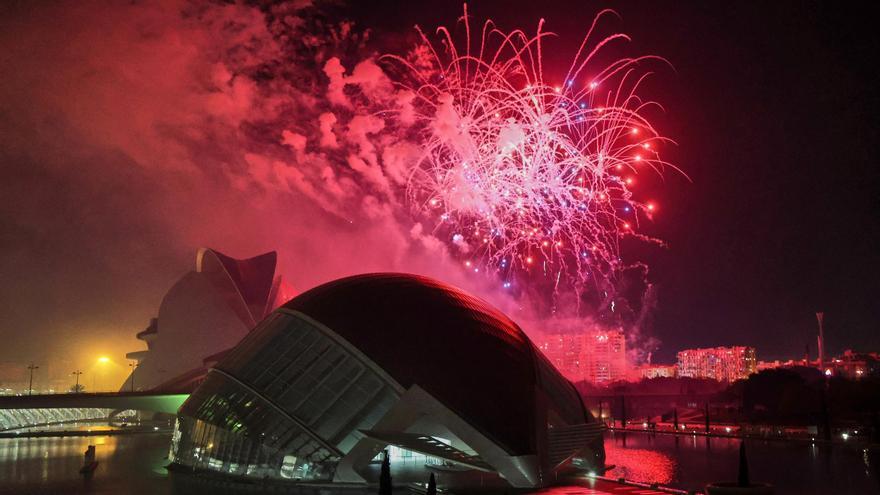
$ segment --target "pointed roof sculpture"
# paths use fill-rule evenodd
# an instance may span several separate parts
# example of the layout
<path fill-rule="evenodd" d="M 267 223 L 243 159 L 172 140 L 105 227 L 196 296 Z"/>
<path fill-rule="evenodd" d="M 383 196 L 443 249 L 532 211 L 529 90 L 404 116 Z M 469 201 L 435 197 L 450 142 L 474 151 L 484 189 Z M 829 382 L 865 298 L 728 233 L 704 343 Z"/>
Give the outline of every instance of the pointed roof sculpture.
<path fill-rule="evenodd" d="M 196 271 L 205 275 L 216 287 L 227 287 L 231 284 L 237 289 L 233 291 L 225 291 L 228 303 L 248 327 L 253 326 L 282 301 L 276 301 L 281 283 L 280 276 L 276 277 L 277 254 L 273 251 L 245 259 L 236 259 L 209 248 L 200 248 L 197 254 Z"/>
<path fill-rule="evenodd" d="M 137 338 L 145 342 L 148 349 L 127 353 L 126 358 L 138 361 L 136 386 L 146 389 L 165 386 L 181 390 L 192 386 L 203 377 L 214 357 L 231 348 L 270 312 L 294 295 L 293 289 L 276 272 L 277 256 L 274 251 L 243 259 L 235 259 L 213 249 L 202 248 L 197 251 L 195 269 L 179 279 L 164 296 L 157 315 L 146 329 L 137 334 Z M 122 388 L 128 390 L 131 386 L 131 375 Z"/>

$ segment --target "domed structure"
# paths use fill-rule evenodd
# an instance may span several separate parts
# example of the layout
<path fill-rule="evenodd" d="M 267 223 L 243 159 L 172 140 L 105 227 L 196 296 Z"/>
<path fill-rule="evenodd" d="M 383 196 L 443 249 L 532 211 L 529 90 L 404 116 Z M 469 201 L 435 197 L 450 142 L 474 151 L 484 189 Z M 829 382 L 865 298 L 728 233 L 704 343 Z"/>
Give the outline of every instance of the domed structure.
<path fill-rule="evenodd" d="M 429 467 L 431 462 L 497 474 L 512 486 L 531 487 L 549 484 L 558 472 L 576 467 L 594 469 L 604 463 L 600 424 L 591 417 L 571 383 L 561 376 L 513 321 L 486 303 L 455 288 L 425 277 L 400 274 L 367 274 L 327 283 L 297 296 L 270 315 L 210 371 L 205 381 L 180 409 L 172 450 L 176 464 L 245 476 L 274 477 L 304 481 L 362 482 L 369 478 L 370 462 L 389 444 L 402 455 L 419 453 Z"/>

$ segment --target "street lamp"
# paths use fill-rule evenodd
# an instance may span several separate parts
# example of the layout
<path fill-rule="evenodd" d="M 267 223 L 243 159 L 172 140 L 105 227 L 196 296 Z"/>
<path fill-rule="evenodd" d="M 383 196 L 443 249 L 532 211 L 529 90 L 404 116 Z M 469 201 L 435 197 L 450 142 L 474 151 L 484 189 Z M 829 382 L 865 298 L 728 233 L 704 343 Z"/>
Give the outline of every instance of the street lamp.
<path fill-rule="evenodd" d="M 34 370 L 37 370 L 41 368 L 38 366 L 34 366 L 33 362 L 32 361 L 29 367 L 28 365 L 28 369 L 31 370 L 31 379 L 29 383 L 28 384 L 28 395 L 32 395 L 31 394 L 34 390 Z"/>
<path fill-rule="evenodd" d="M 84 373 L 78 369 L 71 374 L 76 376 L 76 382 L 74 390 L 74 393 L 79 393 L 81 392 L 79 384 L 79 377 Z"/>
<path fill-rule="evenodd" d="M 129 363 L 128 365 L 131 369 L 130 379 L 131 383 L 131 392 L 135 392 L 135 388 L 134 381 L 136 368 L 138 367 L 138 363 L 136 362 L 132 362 L 134 363 Z"/>
<path fill-rule="evenodd" d="M 32 361 L 28 367 L 26 368 L 30 370 L 30 375 L 28 393 L 29 397 L 32 393 L 33 377 L 33 373 L 35 369 L 39 369 L 39 367 L 34 365 Z"/>

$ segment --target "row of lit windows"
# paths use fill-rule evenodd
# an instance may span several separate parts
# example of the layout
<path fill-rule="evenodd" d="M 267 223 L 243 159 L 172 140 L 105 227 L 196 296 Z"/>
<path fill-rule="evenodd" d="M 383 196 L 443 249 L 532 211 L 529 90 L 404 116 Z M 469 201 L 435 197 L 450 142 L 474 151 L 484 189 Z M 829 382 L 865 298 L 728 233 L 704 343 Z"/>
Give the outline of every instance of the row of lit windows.
<path fill-rule="evenodd" d="M 181 410 L 177 451 L 174 456 L 176 462 L 197 468 L 208 469 L 241 475 L 278 477 L 285 455 L 294 453 L 301 462 L 318 466 L 308 471 L 312 479 L 330 479 L 338 456 L 322 446 L 294 423 L 257 396 L 250 394 L 222 375 L 212 373 L 201 388 L 187 402 Z"/>
<path fill-rule="evenodd" d="M 222 369 L 210 373 L 204 384 L 190 397 L 181 409 L 180 434 L 175 460 L 188 465 L 238 474 L 301 479 L 330 479 L 341 452 L 346 452 L 363 436 L 358 430 L 371 428 L 390 408 L 398 398 L 394 390 L 365 364 L 315 326 L 295 316 L 276 313 L 251 332 L 221 365 Z"/>

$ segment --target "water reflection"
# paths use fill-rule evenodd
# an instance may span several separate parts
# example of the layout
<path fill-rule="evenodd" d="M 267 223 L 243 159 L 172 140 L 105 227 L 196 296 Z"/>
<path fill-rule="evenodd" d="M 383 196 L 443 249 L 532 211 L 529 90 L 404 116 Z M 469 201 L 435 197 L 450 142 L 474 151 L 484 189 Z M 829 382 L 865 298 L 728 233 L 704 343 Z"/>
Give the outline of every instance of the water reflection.
<path fill-rule="evenodd" d="M 0 478 L 8 482 L 41 481 L 68 479 L 77 479 L 83 452 L 90 443 L 97 445 L 97 452 L 99 462 L 113 455 L 116 448 L 116 437 L 73 437 L 61 438 L 45 437 L 43 438 L 25 438 L 5 439 L 0 442 Z"/>
<path fill-rule="evenodd" d="M 654 482 L 665 484 L 671 483 L 674 479 L 676 464 L 673 458 L 667 454 L 646 449 L 630 448 L 622 448 L 610 443 L 606 447 L 607 464 L 617 466 L 606 474 L 617 479 L 621 477 L 631 480 L 649 483 Z"/>
<path fill-rule="evenodd" d="M 162 465 L 168 444 L 168 435 L 137 434 L 123 436 L 0 438 L 0 493 L 52 493 L 91 492 L 95 491 L 107 493 L 153 493 L 156 487 L 149 488 L 149 478 L 157 479 L 165 475 L 150 472 L 153 464 Z M 96 455 L 99 465 L 94 481 L 84 480 L 79 473 L 84 453 L 89 444 L 96 445 Z"/>
<path fill-rule="evenodd" d="M 736 479 L 740 439 L 730 438 L 714 438 L 644 433 L 629 433 L 609 432 L 606 437 L 607 462 L 617 466 L 607 474 L 613 477 L 621 477 L 646 482 L 658 482 L 686 490 L 700 490 L 709 482 Z M 795 494 L 880 494 L 880 471 L 878 467 L 880 452 L 846 447 L 831 448 L 801 443 L 750 440 L 746 443 L 752 479 L 776 484 L 776 493 L 780 495 Z"/>
<path fill-rule="evenodd" d="M 166 434 L 131 434 L 122 436 L 0 439 L 0 494 L 22 494 L 90 493 L 146 495 L 219 494 L 218 486 L 187 478 L 172 483 L 164 469 L 170 436 Z M 606 439 L 607 463 L 617 465 L 608 475 L 646 482 L 657 482 L 688 490 L 698 490 L 711 481 L 735 479 L 739 444 L 738 439 L 683 436 L 642 433 L 609 433 Z M 747 443 L 752 479 L 775 483 L 777 495 L 880 494 L 880 452 L 863 449 L 837 447 L 830 449 L 813 445 L 778 442 L 753 441 Z M 83 452 L 90 443 L 96 444 L 99 466 L 94 478 L 88 482 L 78 474 Z M 568 487 L 559 491 L 541 491 L 542 495 L 584 493 L 584 488 Z M 325 490 L 324 495 L 343 493 L 353 495 L 351 491 Z M 222 492 L 232 494 L 254 492 L 229 489 Z"/>

